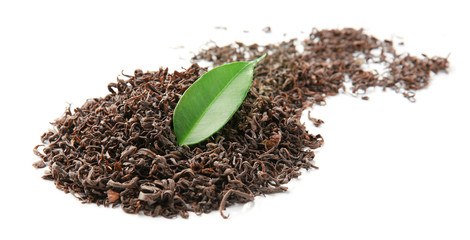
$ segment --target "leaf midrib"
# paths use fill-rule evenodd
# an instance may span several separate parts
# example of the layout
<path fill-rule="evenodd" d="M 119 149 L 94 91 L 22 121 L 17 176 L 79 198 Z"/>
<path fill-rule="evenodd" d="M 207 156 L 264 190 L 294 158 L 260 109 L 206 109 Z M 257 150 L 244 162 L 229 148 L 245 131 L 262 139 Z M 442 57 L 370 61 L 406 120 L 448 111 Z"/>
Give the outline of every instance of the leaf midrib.
<path fill-rule="evenodd" d="M 184 137 L 182 143 L 184 143 L 188 136 L 193 132 L 195 128 L 193 127 L 195 126 L 199 123 L 208 110 L 210 106 L 212 106 L 215 101 L 224 91 L 232 82 L 239 74 L 241 72 L 247 68 L 247 67 L 253 63 L 253 61 L 249 61 L 251 62 L 245 62 L 248 63 L 233 76 L 230 80 L 222 89 L 213 99 L 207 106 L 205 110 L 203 112 L 191 126 L 190 130 Z"/>

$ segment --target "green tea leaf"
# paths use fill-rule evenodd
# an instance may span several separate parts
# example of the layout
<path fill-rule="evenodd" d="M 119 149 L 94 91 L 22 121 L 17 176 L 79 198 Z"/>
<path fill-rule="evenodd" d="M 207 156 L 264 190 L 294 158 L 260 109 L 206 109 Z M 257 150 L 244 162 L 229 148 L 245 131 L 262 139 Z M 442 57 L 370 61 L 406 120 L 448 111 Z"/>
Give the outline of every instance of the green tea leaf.
<path fill-rule="evenodd" d="M 173 123 L 174 129 L 177 139 L 179 145 L 189 145 L 198 143 L 209 137 L 216 132 L 226 124 L 241 105 L 247 94 L 251 86 L 255 67 L 266 55 L 266 54 L 249 62 L 236 62 L 223 65 L 215 68 L 204 74 L 187 89 L 179 101 L 174 112 Z"/>

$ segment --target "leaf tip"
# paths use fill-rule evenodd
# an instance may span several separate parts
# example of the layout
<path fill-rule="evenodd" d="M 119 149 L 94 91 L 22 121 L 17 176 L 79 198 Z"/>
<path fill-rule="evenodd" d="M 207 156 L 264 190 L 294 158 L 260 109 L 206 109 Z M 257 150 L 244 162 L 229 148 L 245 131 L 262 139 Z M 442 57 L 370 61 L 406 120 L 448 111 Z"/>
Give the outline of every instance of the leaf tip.
<path fill-rule="evenodd" d="M 187 146 L 192 145 L 198 143 L 196 142 L 195 142 L 190 139 L 188 139 L 188 136 L 176 136 L 176 141 L 178 145 L 178 146 L 182 146 L 187 145 Z"/>
<path fill-rule="evenodd" d="M 254 63 L 257 64 L 264 59 L 267 55 L 265 52 L 264 54 L 256 59 L 253 60 Z"/>
<path fill-rule="evenodd" d="M 181 137 L 180 136 L 176 136 L 176 141 L 179 147 L 180 146 L 187 145 L 185 142 L 185 140 Z"/>

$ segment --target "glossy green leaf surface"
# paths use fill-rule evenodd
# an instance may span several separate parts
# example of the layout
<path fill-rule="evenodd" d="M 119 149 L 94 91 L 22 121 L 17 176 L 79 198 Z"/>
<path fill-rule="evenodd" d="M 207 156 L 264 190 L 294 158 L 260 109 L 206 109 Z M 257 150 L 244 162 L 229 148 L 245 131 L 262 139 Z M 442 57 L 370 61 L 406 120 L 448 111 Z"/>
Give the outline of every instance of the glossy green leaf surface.
<path fill-rule="evenodd" d="M 241 105 L 247 94 L 251 86 L 255 67 L 266 55 L 264 55 L 256 59 L 248 62 L 236 62 L 223 65 L 215 68 L 204 74 L 187 89 L 179 101 L 174 111 L 173 124 L 176 137 L 179 145 L 189 145 L 198 143 L 209 137 L 216 132 L 226 124 Z"/>

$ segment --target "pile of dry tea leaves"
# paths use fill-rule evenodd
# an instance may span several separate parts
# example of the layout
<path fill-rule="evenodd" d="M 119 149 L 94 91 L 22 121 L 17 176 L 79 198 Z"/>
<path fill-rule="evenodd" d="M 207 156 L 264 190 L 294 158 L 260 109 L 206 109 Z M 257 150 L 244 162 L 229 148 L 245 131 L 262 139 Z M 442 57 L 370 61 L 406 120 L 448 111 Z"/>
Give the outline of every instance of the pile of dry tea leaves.
<path fill-rule="evenodd" d="M 258 195 L 287 191 L 283 184 L 299 176 L 301 169 L 317 168 L 313 163 L 314 154 L 311 150 L 322 146 L 323 138 L 319 135 L 311 136 L 299 121 L 301 112 L 313 104 L 325 104 L 325 97 L 348 91 L 345 83 L 350 82 L 352 93 L 367 98 L 364 94 L 369 87 L 389 88 L 401 93 L 410 100 L 414 101 L 414 91 L 425 87 L 429 82 L 430 74 L 446 70 L 449 65 L 446 58 L 397 54 L 391 41 L 381 41 L 356 29 L 315 30 L 302 43 L 303 51 L 296 51 L 297 40 L 262 46 L 239 43 L 222 47 L 215 47 L 199 52 L 193 61 L 204 60 L 212 62 L 214 66 L 233 61 L 246 61 L 267 52 L 267 57 L 257 68 L 252 87 L 246 99 L 234 116 L 221 130 L 202 143 L 192 146 L 178 146 L 172 127 L 173 111 L 179 99 L 186 89 L 206 71 L 195 63 L 184 71 L 169 73 L 167 69 L 145 73 L 137 69 L 133 76 L 123 75 L 127 79 L 108 84 L 109 94 L 102 98 L 89 99 L 84 105 L 71 111 L 69 107 L 63 116 L 52 123 L 54 129 L 47 132 L 41 137 L 42 144 L 35 147 L 34 152 L 42 159 L 32 165 L 39 168 L 49 167 L 43 178 L 53 180 L 58 188 L 73 195 L 84 202 L 107 206 L 121 206 L 126 213 L 142 213 L 152 216 L 174 217 L 178 215 L 187 218 L 189 210 L 198 214 L 219 210 L 222 216 L 226 217 L 222 211 L 229 205 L 251 201 Z M 367 63 L 379 63 L 385 66 L 385 72 L 367 71 L 362 66 Z M 323 122 L 318 119 L 314 119 L 317 126 Z"/>

